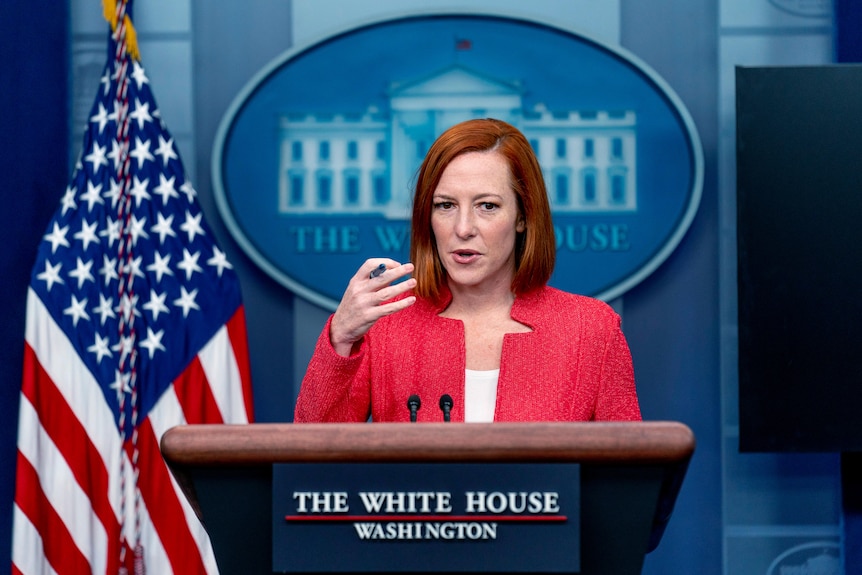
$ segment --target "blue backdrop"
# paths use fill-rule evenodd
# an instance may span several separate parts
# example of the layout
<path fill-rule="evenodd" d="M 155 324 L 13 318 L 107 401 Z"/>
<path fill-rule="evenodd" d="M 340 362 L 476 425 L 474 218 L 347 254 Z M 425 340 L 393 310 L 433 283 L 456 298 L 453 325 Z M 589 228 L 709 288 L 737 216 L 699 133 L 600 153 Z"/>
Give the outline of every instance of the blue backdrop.
<path fill-rule="evenodd" d="M 21 382 L 26 292 L 38 245 L 68 179 L 69 93 L 68 89 L 69 17 L 67 2 L 57 2 L 38 8 L 31 2 L 7 1 L 0 3 L 0 111 L 3 115 L 0 137 L 0 182 L 3 206 L 0 212 L 0 276 L 2 280 L 2 326 L 0 330 L 0 450 L 0 573 L 10 573 L 12 508 L 16 451 L 18 397 Z"/>

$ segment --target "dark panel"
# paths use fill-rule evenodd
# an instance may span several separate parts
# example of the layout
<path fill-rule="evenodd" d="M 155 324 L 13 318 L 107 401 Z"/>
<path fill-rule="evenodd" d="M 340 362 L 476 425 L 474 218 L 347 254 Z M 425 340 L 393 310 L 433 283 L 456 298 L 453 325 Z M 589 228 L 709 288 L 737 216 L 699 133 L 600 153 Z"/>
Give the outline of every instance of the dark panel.
<path fill-rule="evenodd" d="M 31 2 L 11 2 L 4 0 L 0 4 L 0 107 L 3 113 L 0 135 L 0 194 L 3 200 L 0 215 L 0 277 L 2 281 L 2 327 L 0 333 L 0 417 L 3 425 L 0 438 L 0 575 L 11 573 L 12 513 L 13 505 L 19 392 L 21 388 L 25 319 L 25 304 L 28 284 L 38 245 L 69 179 L 68 148 L 68 102 L 69 2 L 56 2 L 38 7 Z"/>
<path fill-rule="evenodd" d="M 835 54 L 835 61 L 841 63 L 853 63 L 862 62 L 862 13 L 862 4 L 855 0 L 833 0 L 834 15 L 833 20 L 833 27 Z"/>
<path fill-rule="evenodd" d="M 837 65 L 820 67 L 737 68 L 737 165 L 740 447 L 742 451 L 842 451 L 862 449 L 862 427 L 858 409 L 862 398 L 862 224 L 862 66 Z"/>

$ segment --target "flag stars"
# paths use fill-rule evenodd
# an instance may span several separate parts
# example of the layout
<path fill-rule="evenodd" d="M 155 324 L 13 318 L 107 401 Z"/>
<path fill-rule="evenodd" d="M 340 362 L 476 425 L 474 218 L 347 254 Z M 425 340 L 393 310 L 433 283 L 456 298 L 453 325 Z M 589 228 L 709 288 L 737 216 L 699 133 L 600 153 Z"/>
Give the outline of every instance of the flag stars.
<path fill-rule="evenodd" d="M 137 308 L 137 304 L 139 297 L 136 295 L 123 294 L 118 305 L 115 310 L 121 318 L 123 318 L 128 322 L 133 316 L 140 317 L 141 313 Z"/>
<path fill-rule="evenodd" d="M 166 219 L 162 213 L 157 213 L 157 224 L 152 227 L 151 231 L 158 234 L 160 239 L 160 244 L 164 244 L 166 236 L 176 237 L 176 233 L 173 228 L 173 223 L 174 215 L 172 214 Z"/>
<path fill-rule="evenodd" d="M 164 330 L 160 330 L 156 333 L 149 327 L 147 327 L 147 338 L 140 342 L 140 346 L 148 350 L 150 360 L 157 350 L 165 351 L 166 347 L 160 342 L 164 334 Z"/>
<path fill-rule="evenodd" d="M 110 385 L 111 389 L 116 390 L 118 399 L 123 395 L 131 392 L 131 388 L 129 384 L 131 375 L 130 373 L 122 373 L 118 370 L 115 370 L 115 377 L 113 383 Z"/>
<path fill-rule="evenodd" d="M 112 351 L 119 352 L 120 356 L 119 363 L 122 367 L 128 355 L 132 353 L 134 346 L 134 335 L 130 334 L 121 336 L 117 344 L 111 347 Z M 131 391 L 127 386 L 124 386 L 124 391 L 128 392 Z M 127 377 L 123 380 L 127 385 L 128 379 Z M 115 379 L 115 384 L 117 384 L 119 380 Z M 119 387 L 115 387 L 119 391 Z"/>
<path fill-rule="evenodd" d="M 154 161 L 154 157 L 149 149 L 151 144 L 150 140 L 143 141 L 138 137 L 136 135 L 135 141 L 136 141 L 134 149 L 129 155 L 138 161 L 137 166 L 140 169 L 146 160 Z"/>
<path fill-rule="evenodd" d="M 99 134 L 103 134 L 102 133 L 109 120 L 107 111 L 101 101 L 98 105 L 99 109 L 98 113 L 90 118 L 90 122 L 94 123 L 98 123 L 99 127 Z"/>
<path fill-rule="evenodd" d="M 85 119 L 84 144 L 77 156 L 73 177 L 67 182 L 54 219 L 42 232 L 38 261 L 32 272 L 32 289 L 41 295 L 58 325 L 71 335 L 76 352 L 94 369 L 109 396 L 170 385 L 169 381 L 151 382 L 151 374 L 182 369 L 174 364 L 197 350 L 180 350 L 184 343 L 175 338 L 197 328 L 211 329 L 219 317 L 206 317 L 205 326 L 194 325 L 204 319 L 204 307 L 209 312 L 210 287 L 196 282 L 217 282 L 219 289 L 233 268 L 223 251 L 212 245 L 212 237 L 197 202 L 197 194 L 181 163 L 177 140 L 169 134 L 149 91 L 147 74 L 141 64 L 128 58 L 123 64 L 128 83 L 119 89 L 113 82 L 118 68 L 109 64 L 104 71 L 98 97 Z M 151 372 L 147 366 L 161 360 L 165 365 Z M 120 89 L 129 90 L 119 99 L 114 97 Z"/>
<path fill-rule="evenodd" d="M 124 148 L 115 140 L 111 140 L 111 152 L 107 153 L 107 158 L 113 161 L 114 169 L 119 170 L 120 163 Z"/>
<path fill-rule="evenodd" d="M 100 293 L 99 295 L 100 301 L 99 305 L 91 310 L 100 316 L 101 324 L 103 327 L 108 318 L 116 318 L 113 308 L 113 298 L 106 298 L 104 294 Z"/>
<path fill-rule="evenodd" d="M 158 317 L 160 313 L 169 313 L 169 309 L 165 304 L 165 302 L 167 295 L 166 291 L 160 294 L 154 290 L 150 289 L 150 300 L 141 307 L 146 310 L 151 312 L 154 321 L 158 321 Z"/>
<path fill-rule="evenodd" d="M 71 305 L 63 311 L 64 315 L 68 315 L 72 317 L 73 326 L 77 328 L 77 324 L 80 319 L 90 320 L 90 317 L 86 311 L 87 297 L 79 301 L 73 293 L 71 296 Z"/>
<path fill-rule="evenodd" d="M 141 201 L 145 199 L 147 200 L 151 199 L 151 197 L 147 190 L 149 183 L 149 178 L 142 181 L 136 176 L 133 179 L 133 185 L 130 194 L 135 200 L 135 206 L 140 208 Z"/>
<path fill-rule="evenodd" d="M 101 337 L 97 332 L 95 335 L 95 342 L 87 348 L 87 351 L 96 354 L 96 360 L 97 364 L 100 364 L 102 357 L 110 357 L 112 354 L 108 347 L 109 339 Z"/>
<path fill-rule="evenodd" d="M 83 245 L 83 249 L 85 252 L 91 242 L 99 244 L 99 240 L 96 231 L 99 222 L 94 222 L 90 225 L 86 220 L 82 220 L 81 230 L 73 235 L 74 239 L 81 241 Z"/>
<path fill-rule="evenodd" d="M 156 282 L 159 283 L 164 275 L 174 275 L 173 271 L 169 268 L 169 264 L 171 257 L 170 253 L 166 256 L 163 257 L 159 252 L 155 252 L 154 255 L 155 259 L 154 263 L 150 264 L 146 269 L 156 274 Z"/>
<path fill-rule="evenodd" d="M 185 181 L 180 187 L 180 191 L 184 193 L 187 197 L 188 203 L 193 203 L 196 197 L 197 193 L 192 185 L 189 181 Z"/>
<path fill-rule="evenodd" d="M 186 318 L 191 309 L 201 310 L 195 300 L 199 289 L 194 289 L 189 293 L 184 286 L 181 286 L 181 297 L 173 301 L 173 304 L 183 309 L 183 317 Z"/>
<path fill-rule="evenodd" d="M 86 281 L 95 281 L 94 277 L 90 271 L 93 263 L 91 260 L 85 263 L 78 256 L 77 261 L 76 269 L 69 272 L 69 276 L 77 279 L 78 283 L 78 289 L 80 290 Z"/>
<path fill-rule="evenodd" d="M 107 254 L 103 254 L 103 265 L 99 271 L 100 275 L 104 276 L 104 286 L 108 286 L 112 280 L 118 279 L 117 268 L 117 260 L 108 257 Z"/>
<path fill-rule="evenodd" d="M 49 293 L 54 283 L 65 284 L 64 280 L 60 277 L 59 272 L 62 266 L 62 263 L 57 263 L 54 267 L 46 258 L 45 265 L 45 270 L 37 275 L 37 279 L 41 280 L 46 282 L 46 289 Z"/>
<path fill-rule="evenodd" d="M 131 74 L 131 78 L 136 81 L 138 90 L 140 90 L 143 84 L 149 83 L 143 67 L 135 60 L 132 61 L 133 67 L 133 73 Z"/>
<path fill-rule="evenodd" d="M 160 134 L 158 137 L 159 141 L 159 145 L 155 153 L 157 155 L 162 157 L 163 162 L 163 166 L 167 166 L 170 159 L 178 159 L 178 156 L 174 150 L 173 143 L 173 137 L 167 140 Z"/>
<path fill-rule="evenodd" d="M 106 156 L 107 146 L 101 146 L 97 143 L 94 143 L 91 153 L 84 157 L 84 161 L 92 163 L 92 170 L 94 174 L 98 173 L 99 167 L 103 165 L 107 167 L 108 161 Z"/>
<path fill-rule="evenodd" d="M 120 224 L 119 220 L 112 220 L 109 218 L 106 223 L 106 228 L 100 232 L 100 236 L 108 238 L 108 248 L 113 247 L 114 241 L 119 241 L 120 237 Z"/>
<path fill-rule="evenodd" d="M 175 175 L 168 179 L 163 174 L 159 174 L 160 182 L 158 186 L 154 189 L 154 193 L 162 197 L 162 204 L 165 205 L 170 198 L 179 198 L 179 194 L 175 188 Z"/>
<path fill-rule="evenodd" d="M 142 256 L 137 257 L 129 260 L 121 261 L 119 267 L 119 272 L 123 277 L 125 282 L 131 278 L 138 277 L 145 277 L 141 270 Z"/>
<path fill-rule="evenodd" d="M 61 215 L 64 216 L 69 209 L 73 210 L 77 208 L 77 205 L 75 201 L 75 196 L 77 193 L 77 189 L 73 186 L 67 186 L 65 193 L 61 200 Z"/>
<path fill-rule="evenodd" d="M 105 204 L 101 196 L 102 184 L 94 185 L 93 181 L 87 180 L 87 191 L 81 195 L 81 200 L 87 202 L 88 206 L 88 212 L 92 211 L 94 204 L 98 203 L 101 204 Z"/>
<path fill-rule="evenodd" d="M 109 92 L 111 83 L 110 80 L 111 80 L 110 69 L 106 67 L 105 72 L 100 79 L 100 83 L 104 85 L 104 95 L 107 95 Z"/>
<path fill-rule="evenodd" d="M 129 116 L 130 119 L 137 121 L 139 130 L 143 129 L 146 122 L 152 122 L 153 119 L 149 111 L 149 102 L 142 103 L 136 97 L 135 102 L 135 108 Z"/>
<path fill-rule="evenodd" d="M 211 258 L 207 260 L 207 264 L 216 267 L 218 276 L 221 277 L 222 273 L 225 268 L 232 269 L 232 265 L 227 261 L 226 254 L 220 250 L 217 246 L 213 246 L 214 254 Z"/>
<path fill-rule="evenodd" d="M 128 109 L 128 104 L 123 104 L 114 99 L 113 102 L 113 109 L 111 113 L 108 117 L 108 119 L 116 122 L 121 116 L 121 112 L 124 116 Z"/>
<path fill-rule="evenodd" d="M 45 240 L 51 243 L 52 247 L 52 254 L 55 253 L 59 246 L 69 247 L 70 245 L 66 237 L 70 226 L 59 227 L 59 225 L 55 220 L 52 231 L 44 236 Z"/>
<path fill-rule="evenodd" d="M 109 184 L 110 185 L 109 190 L 102 195 L 102 197 L 111 200 L 111 208 L 116 209 L 117 204 L 119 200 L 121 188 L 119 182 L 115 179 L 111 177 Z"/>
<path fill-rule="evenodd" d="M 132 246 L 136 245 L 140 237 L 147 238 L 149 237 L 144 228 L 146 224 L 146 217 L 139 220 L 133 213 L 131 220 L 131 229 L 130 231 L 132 239 Z"/>
<path fill-rule="evenodd" d="M 200 256 L 200 252 L 196 252 L 192 255 L 187 249 L 183 248 L 183 260 L 177 264 L 177 267 L 186 272 L 186 279 L 189 280 L 194 272 L 198 272 L 202 273 L 202 269 L 198 264 L 198 260 Z"/>
<path fill-rule="evenodd" d="M 202 213 L 198 213 L 196 216 L 192 216 L 188 209 L 186 212 L 186 218 L 184 223 L 179 226 L 181 230 L 187 233 L 189 243 L 193 242 L 196 235 L 205 235 L 201 225 Z"/>

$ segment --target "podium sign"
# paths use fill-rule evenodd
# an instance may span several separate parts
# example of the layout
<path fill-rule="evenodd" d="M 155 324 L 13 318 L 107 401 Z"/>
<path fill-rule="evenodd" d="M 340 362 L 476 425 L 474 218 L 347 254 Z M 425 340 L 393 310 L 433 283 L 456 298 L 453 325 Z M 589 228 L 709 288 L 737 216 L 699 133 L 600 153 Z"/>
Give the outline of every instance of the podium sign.
<path fill-rule="evenodd" d="M 484 572 L 580 573 L 580 470 L 577 464 L 552 464 L 382 463 L 378 464 L 276 464 L 273 469 L 273 572 L 355 572 L 360 564 L 364 570 L 376 572 Z"/>
<path fill-rule="evenodd" d="M 688 426 L 675 422 L 537 422 L 472 424 L 436 423 L 189 425 L 169 429 L 160 441 L 163 455 L 209 535 L 220 572 L 265 575 L 274 573 L 274 558 L 286 572 L 316 572 L 324 567 L 311 561 L 331 561 L 332 570 L 345 568 L 355 572 L 399 571 L 408 572 L 446 571 L 448 562 L 431 558 L 438 550 L 454 559 L 463 547 L 478 555 L 476 565 L 453 563 L 450 568 L 484 573 L 551 570 L 540 556 L 546 551 L 567 555 L 571 563 L 555 572 L 585 575 L 636 575 L 642 572 L 644 556 L 660 543 L 694 449 L 694 437 Z M 468 536 L 491 532 L 487 521 L 447 521 L 441 516 L 467 515 L 466 493 L 522 492 L 557 493 L 557 498 L 542 499 L 549 511 L 536 525 L 505 518 L 501 496 L 483 498 L 486 510 L 497 510 L 496 539 L 470 540 Z M 411 492 L 415 506 L 428 499 L 428 521 L 395 521 L 397 496 L 369 494 Z M 370 505 L 384 505 L 385 518 L 342 521 L 351 514 L 366 514 L 362 491 Z M 390 530 L 424 534 L 442 539 L 399 541 L 386 539 Z M 325 508 L 328 500 L 331 509 L 347 509 L 338 513 L 319 513 L 335 519 L 298 521 L 314 514 L 309 510 Z M 561 542 L 546 541 L 576 526 L 573 536 Z M 356 522 L 368 537 L 382 535 L 382 539 L 358 540 Z M 449 497 L 433 498 L 420 492 L 449 493 Z M 459 532 L 469 539 L 441 540 Z M 321 546 L 308 542 L 323 533 Z M 392 514 L 386 512 L 387 496 L 392 499 Z M 400 548 L 420 550 L 415 558 Z M 512 554 L 498 561 L 508 544 Z M 458 527 L 473 522 L 481 525 Z"/>

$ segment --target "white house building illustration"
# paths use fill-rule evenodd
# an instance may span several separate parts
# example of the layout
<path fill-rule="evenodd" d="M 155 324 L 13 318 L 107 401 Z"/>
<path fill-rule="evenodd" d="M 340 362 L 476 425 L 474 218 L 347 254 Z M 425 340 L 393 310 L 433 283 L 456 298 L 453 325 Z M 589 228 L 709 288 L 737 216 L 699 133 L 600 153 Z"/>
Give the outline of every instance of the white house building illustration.
<path fill-rule="evenodd" d="M 522 103 L 522 89 L 519 82 L 493 79 L 457 64 L 427 77 L 391 84 L 389 92 L 390 111 L 385 114 L 372 107 L 359 114 L 290 114 L 279 118 L 279 171 L 278 210 L 282 214 L 311 215 L 381 214 L 389 219 L 408 219 L 416 174 L 428 148 L 442 131 L 458 122 L 475 117 L 493 117 L 512 123 L 524 133 L 535 150 L 544 174 L 552 209 L 556 213 L 636 212 L 636 114 L 630 110 L 550 110 L 541 104 L 526 110 Z"/>

